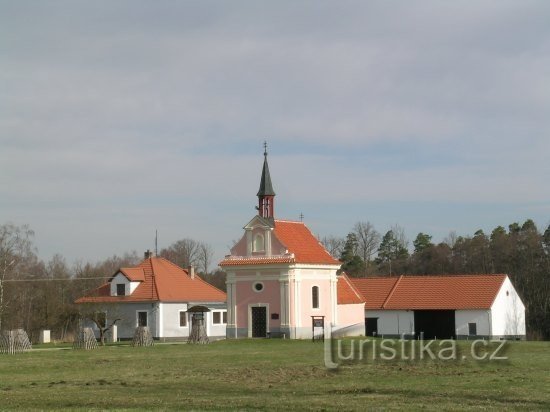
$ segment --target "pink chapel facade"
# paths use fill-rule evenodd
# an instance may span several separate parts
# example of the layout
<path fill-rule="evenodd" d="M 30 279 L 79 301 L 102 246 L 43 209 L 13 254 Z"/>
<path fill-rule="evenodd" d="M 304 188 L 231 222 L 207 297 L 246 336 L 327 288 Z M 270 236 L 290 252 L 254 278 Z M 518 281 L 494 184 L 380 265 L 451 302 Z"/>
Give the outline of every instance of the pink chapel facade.
<path fill-rule="evenodd" d="M 342 336 L 364 335 L 364 299 L 345 275 L 336 275 L 341 263 L 328 253 L 303 222 L 274 219 L 274 195 L 267 160 L 267 153 L 264 153 L 264 162 L 258 198 L 258 213 L 244 227 L 244 234 L 219 265 L 227 272 L 227 338 L 278 336 L 290 338 L 310 338 L 323 332 L 321 328 L 312 329 L 314 316 L 317 320 L 324 316 L 325 333 L 332 332 Z"/>

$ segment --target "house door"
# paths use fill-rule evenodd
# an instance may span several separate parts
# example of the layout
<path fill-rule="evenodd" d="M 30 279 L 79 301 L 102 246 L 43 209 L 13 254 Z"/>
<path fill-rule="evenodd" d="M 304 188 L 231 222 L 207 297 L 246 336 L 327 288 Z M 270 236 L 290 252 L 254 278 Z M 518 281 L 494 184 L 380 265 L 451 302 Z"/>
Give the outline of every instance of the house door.
<path fill-rule="evenodd" d="M 251 312 L 252 324 L 252 337 L 266 337 L 267 333 L 267 315 L 266 306 L 260 307 L 251 307 L 252 314 Z"/>
<path fill-rule="evenodd" d="M 378 329 L 377 325 L 378 321 L 378 318 L 365 318 L 365 336 L 376 336 L 378 333 Z"/>

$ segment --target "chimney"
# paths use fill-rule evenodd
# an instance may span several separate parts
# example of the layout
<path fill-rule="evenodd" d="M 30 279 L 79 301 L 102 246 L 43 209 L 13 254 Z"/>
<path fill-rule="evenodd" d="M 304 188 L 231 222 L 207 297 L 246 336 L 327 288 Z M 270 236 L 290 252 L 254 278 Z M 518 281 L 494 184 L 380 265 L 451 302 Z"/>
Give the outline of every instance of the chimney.
<path fill-rule="evenodd" d="M 188 268 L 188 273 L 191 279 L 194 279 L 195 277 L 195 267 L 192 265 L 191 264 Z"/>
<path fill-rule="evenodd" d="M 144 259 L 148 259 L 152 257 L 153 255 L 153 254 L 148 248 L 147 250 L 144 254 Z"/>

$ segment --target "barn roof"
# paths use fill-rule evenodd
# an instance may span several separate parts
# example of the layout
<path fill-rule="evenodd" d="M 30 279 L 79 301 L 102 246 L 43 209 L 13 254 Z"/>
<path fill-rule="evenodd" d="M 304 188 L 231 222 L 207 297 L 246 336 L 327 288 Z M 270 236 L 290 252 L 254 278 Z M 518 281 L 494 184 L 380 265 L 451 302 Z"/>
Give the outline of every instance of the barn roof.
<path fill-rule="evenodd" d="M 347 275 L 344 273 L 338 276 L 337 289 L 337 304 L 359 304 L 364 303 L 364 299 L 360 292 L 354 287 Z"/>
<path fill-rule="evenodd" d="M 507 275 L 502 274 L 494 275 L 475 275 L 420 276 L 405 275 L 396 277 L 352 278 L 351 281 L 364 297 L 366 309 L 421 310 L 438 309 L 442 310 L 473 309 L 490 309 Z"/>
<path fill-rule="evenodd" d="M 122 302 L 140 302 L 149 301 L 172 302 L 226 302 L 226 294 L 222 291 L 211 285 L 196 275 L 192 278 L 186 270 L 161 257 L 152 257 L 142 261 L 136 268 L 124 268 L 119 270 L 131 280 L 140 281 L 140 283 L 131 295 L 123 296 L 110 296 L 110 283 L 113 278 L 107 283 L 94 290 L 86 296 L 79 298 L 75 303 Z M 137 275 L 143 273 L 142 281 Z"/>

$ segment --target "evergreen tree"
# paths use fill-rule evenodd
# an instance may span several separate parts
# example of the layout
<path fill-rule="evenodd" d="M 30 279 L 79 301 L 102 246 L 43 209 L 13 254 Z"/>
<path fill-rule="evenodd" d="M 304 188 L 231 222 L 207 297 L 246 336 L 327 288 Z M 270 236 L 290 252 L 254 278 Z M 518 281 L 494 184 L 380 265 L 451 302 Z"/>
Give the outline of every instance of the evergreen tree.
<path fill-rule="evenodd" d="M 406 259 L 409 255 L 408 251 L 404 245 L 397 238 L 394 234 L 393 230 L 389 230 L 384 236 L 378 250 L 378 256 L 375 262 L 380 263 L 399 260 L 402 259 Z"/>
<path fill-rule="evenodd" d="M 361 257 L 357 254 L 358 248 L 358 243 L 355 233 L 349 233 L 346 238 L 346 240 L 341 256 L 340 261 L 342 262 L 341 271 L 342 271 L 351 276 L 356 276 L 364 272 L 365 267 L 365 263 Z"/>
<path fill-rule="evenodd" d="M 429 248 L 434 246 L 432 242 L 431 243 L 432 236 L 420 232 L 417 236 L 415 240 L 413 242 L 414 248 L 414 252 L 417 253 L 421 253 Z"/>

